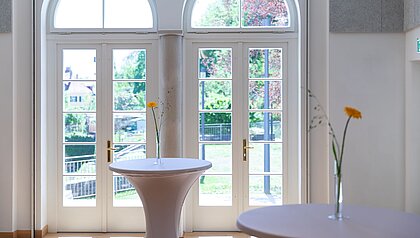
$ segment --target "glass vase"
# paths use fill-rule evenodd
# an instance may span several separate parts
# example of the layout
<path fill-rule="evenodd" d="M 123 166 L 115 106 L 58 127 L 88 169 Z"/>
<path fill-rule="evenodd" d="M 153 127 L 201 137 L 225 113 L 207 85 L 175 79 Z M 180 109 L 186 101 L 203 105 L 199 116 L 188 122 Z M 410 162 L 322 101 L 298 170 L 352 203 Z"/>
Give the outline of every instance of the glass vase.
<path fill-rule="evenodd" d="M 328 217 L 333 220 L 338 220 L 340 221 L 348 217 L 344 217 L 343 214 L 342 210 L 343 208 L 343 192 L 342 179 L 342 175 L 341 173 L 339 174 L 336 173 L 334 177 L 334 214 L 333 214 L 329 216 Z"/>
<path fill-rule="evenodd" d="M 162 164 L 161 157 L 160 144 L 161 143 L 157 141 L 156 144 L 156 156 L 154 164 L 156 165 L 160 165 Z"/>

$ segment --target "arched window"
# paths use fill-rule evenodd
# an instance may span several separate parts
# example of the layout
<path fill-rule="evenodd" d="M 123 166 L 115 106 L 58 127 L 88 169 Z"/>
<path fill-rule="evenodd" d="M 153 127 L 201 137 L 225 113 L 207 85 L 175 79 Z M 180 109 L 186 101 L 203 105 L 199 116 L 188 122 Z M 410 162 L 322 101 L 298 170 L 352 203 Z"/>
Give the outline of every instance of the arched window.
<path fill-rule="evenodd" d="M 147 101 L 156 101 L 158 93 L 158 57 L 158 46 L 156 4 L 154 0 L 50 0 L 47 11 L 47 21 L 45 56 L 45 83 L 48 89 L 43 92 L 47 100 L 42 104 L 48 111 L 43 117 L 49 126 L 45 128 L 45 139 L 48 143 L 49 149 L 46 153 L 47 171 L 55 171 L 51 177 L 57 184 L 47 184 L 50 195 L 48 205 L 48 209 L 61 216 L 50 216 L 53 231 L 110 231 L 145 231 L 145 221 L 142 215 L 143 208 L 134 188 L 125 178 L 118 174 L 110 172 L 107 168 L 107 163 L 121 160 L 144 159 L 155 155 L 154 137 L 150 110 L 146 108 Z"/>
<path fill-rule="evenodd" d="M 185 137 L 189 139 L 185 151 L 187 157 L 195 157 L 212 162 L 213 167 L 204 173 L 196 190 L 192 201 L 194 222 L 193 229 L 200 230 L 208 230 L 214 227 L 228 230 L 235 229 L 235 221 L 240 212 L 256 207 L 278 205 L 299 202 L 299 164 L 300 132 L 301 128 L 299 92 L 300 87 L 299 66 L 298 1 L 290 0 L 190 0 L 185 4 L 184 26 L 187 31 L 184 35 L 185 45 L 186 97 L 185 132 Z"/>
<path fill-rule="evenodd" d="M 188 27 L 189 31 L 195 31 L 198 29 L 206 29 L 212 31 L 218 31 L 230 29 L 250 30 L 255 31 L 256 29 L 268 31 L 277 30 L 292 30 L 291 13 L 288 2 L 285 0 L 223 0 L 196 0 L 191 7 L 190 25 Z"/>
<path fill-rule="evenodd" d="M 51 29 L 52 32 L 69 31 L 93 32 L 98 31 L 117 32 L 124 31 L 128 32 L 147 31 L 156 31 L 156 23 L 153 5 L 147 0 L 88 0 L 58 0 L 56 5 L 52 20 Z"/>

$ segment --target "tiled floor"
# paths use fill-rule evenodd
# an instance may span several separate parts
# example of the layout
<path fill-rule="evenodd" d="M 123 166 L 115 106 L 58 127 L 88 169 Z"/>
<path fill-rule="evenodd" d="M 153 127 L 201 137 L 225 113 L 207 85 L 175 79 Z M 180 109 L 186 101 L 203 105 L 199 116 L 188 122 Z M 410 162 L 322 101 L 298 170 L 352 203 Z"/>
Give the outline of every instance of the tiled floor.
<path fill-rule="evenodd" d="M 145 235 L 141 233 L 50 233 L 45 236 L 45 238 L 63 238 L 61 237 L 70 238 L 141 238 Z M 184 238 L 249 238 L 251 237 L 243 233 L 235 232 L 194 232 L 192 233 L 184 233 Z"/>

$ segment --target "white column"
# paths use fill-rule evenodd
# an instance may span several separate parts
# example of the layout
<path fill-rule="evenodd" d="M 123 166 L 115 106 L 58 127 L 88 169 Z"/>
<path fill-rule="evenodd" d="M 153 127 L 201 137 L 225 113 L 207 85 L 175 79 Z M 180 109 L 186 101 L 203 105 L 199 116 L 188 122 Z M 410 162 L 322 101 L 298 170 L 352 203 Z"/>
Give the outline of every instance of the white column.
<path fill-rule="evenodd" d="M 159 56 L 159 97 L 161 101 L 165 103 L 165 107 L 160 110 L 165 110 L 164 115 L 164 122 L 161 133 L 161 157 L 182 157 L 182 38 L 181 34 L 175 33 L 168 33 L 160 35 Z"/>
<path fill-rule="evenodd" d="M 0 83 L 0 106 L 1 110 L 0 125 L 0 145 L 1 157 L 0 176 L 1 180 L 0 185 L 0 232 L 14 232 L 16 229 L 15 214 L 14 189 L 14 166 L 13 143 L 14 139 L 13 134 L 13 72 L 13 42 L 12 33 L 0 33 L 0 70 L 1 74 Z"/>

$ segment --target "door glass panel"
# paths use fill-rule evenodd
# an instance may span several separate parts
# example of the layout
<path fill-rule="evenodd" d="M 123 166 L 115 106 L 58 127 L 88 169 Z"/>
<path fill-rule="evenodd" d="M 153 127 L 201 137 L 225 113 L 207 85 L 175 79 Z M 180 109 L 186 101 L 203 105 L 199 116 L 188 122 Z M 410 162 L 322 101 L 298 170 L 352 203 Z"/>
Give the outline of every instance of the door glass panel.
<path fill-rule="evenodd" d="M 199 79 L 232 79 L 232 49 L 225 48 L 215 49 L 207 49 L 199 49 L 198 76 Z"/>
<path fill-rule="evenodd" d="M 63 176 L 63 206 L 96 206 L 96 176 Z"/>
<path fill-rule="evenodd" d="M 63 111 L 84 111 L 82 112 L 96 111 L 96 82 L 92 81 L 79 82 L 77 81 L 65 81 L 63 83 L 64 107 Z"/>
<path fill-rule="evenodd" d="M 270 80 L 272 81 L 251 80 L 249 83 L 249 109 L 282 109 L 282 81 L 278 81 Z"/>
<path fill-rule="evenodd" d="M 232 99 L 232 84 L 231 80 L 227 81 L 210 81 L 201 80 L 199 83 L 199 93 L 200 97 L 199 102 L 199 108 L 205 110 L 205 109 L 210 110 L 216 109 L 225 110 L 231 109 Z"/>
<path fill-rule="evenodd" d="M 96 113 L 63 113 L 64 121 L 64 128 L 65 142 L 96 142 Z"/>
<path fill-rule="evenodd" d="M 231 113 L 200 113 L 199 123 L 200 141 L 231 141 Z"/>
<path fill-rule="evenodd" d="M 210 174 L 214 173 L 221 174 L 232 174 L 232 164 L 231 160 L 232 156 L 232 144 L 200 144 L 199 153 L 199 159 L 206 160 L 210 161 L 212 163 L 212 167 L 204 172 Z"/>
<path fill-rule="evenodd" d="M 145 113 L 114 113 L 114 143 L 127 142 L 145 142 L 146 136 L 146 117 Z"/>
<path fill-rule="evenodd" d="M 96 80 L 96 50 L 86 49 L 68 49 L 63 51 L 63 70 L 62 74 L 63 76 L 63 80 Z"/>
<path fill-rule="evenodd" d="M 144 144 L 114 144 L 114 148 L 116 148 L 115 152 L 114 153 L 114 162 L 121 161 L 139 159 L 145 159 L 146 157 L 146 145 Z"/>
<path fill-rule="evenodd" d="M 271 172 L 282 173 L 282 143 L 250 143 L 250 146 L 254 148 L 249 150 L 249 172 L 254 173 Z"/>
<path fill-rule="evenodd" d="M 257 78 L 278 79 L 282 79 L 282 48 L 275 49 L 271 48 L 260 49 L 250 48 L 249 51 L 249 79 Z"/>
<path fill-rule="evenodd" d="M 257 206 L 268 205 L 282 205 L 282 175 L 249 175 L 249 202 L 250 206 L 254 206 L 259 205 Z"/>
<path fill-rule="evenodd" d="M 146 107 L 146 82 L 114 82 L 113 86 L 114 88 L 114 110 L 119 111 L 145 111 Z"/>
<path fill-rule="evenodd" d="M 64 175 L 74 175 L 81 174 L 86 175 L 96 174 L 96 146 L 93 144 L 87 145 L 89 144 L 65 144 L 64 147 L 65 154 L 64 159 L 64 166 L 63 170 Z"/>
<path fill-rule="evenodd" d="M 146 49 L 113 49 L 113 76 L 114 80 L 118 80 L 123 79 L 123 80 L 132 79 L 146 79 Z"/>
<path fill-rule="evenodd" d="M 278 142 L 282 141 L 281 113 L 261 112 L 249 112 L 249 131 L 250 141 L 278 141 Z"/>
<path fill-rule="evenodd" d="M 200 177 L 199 186 L 199 206 L 232 206 L 232 175 L 204 175 Z"/>

